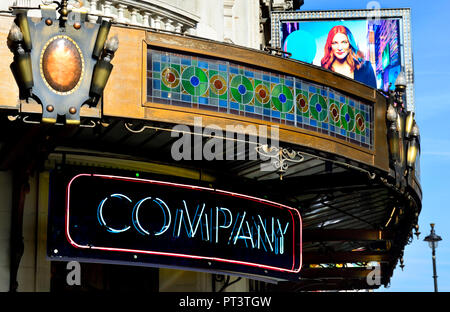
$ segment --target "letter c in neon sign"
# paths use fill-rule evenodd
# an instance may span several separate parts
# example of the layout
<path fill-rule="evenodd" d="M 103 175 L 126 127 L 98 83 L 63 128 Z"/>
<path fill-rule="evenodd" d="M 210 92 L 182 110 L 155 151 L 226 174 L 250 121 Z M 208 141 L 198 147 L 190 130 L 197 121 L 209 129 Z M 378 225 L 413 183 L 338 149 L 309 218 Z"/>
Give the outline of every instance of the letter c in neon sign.
<path fill-rule="evenodd" d="M 139 211 L 143 203 L 148 200 L 152 200 L 152 202 L 156 203 L 163 213 L 164 219 L 164 223 L 160 230 L 154 233 L 155 236 L 161 235 L 166 232 L 169 227 L 171 223 L 171 213 L 166 203 L 158 198 L 153 199 L 150 197 L 146 197 L 138 202 L 134 207 L 132 213 L 132 222 L 134 227 L 140 234 L 145 235 L 150 235 L 149 231 L 143 228 L 140 222 L 139 217 Z M 115 233 L 121 233 L 129 230 L 132 226 L 126 226 L 121 229 L 115 229 L 109 226 L 106 222 L 103 215 L 103 208 L 106 202 L 111 198 L 115 198 L 124 199 L 131 203 L 133 201 L 128 197 L 122 194 L 113 194 L 108 197 L 104 198 L 99 205 L 97 211 L 97 217 L 100 224 L 106 228 L 108 232 Z"/>
<path fill-rule="evenodd" d="M 119 233 L 127 231 L 131 227 L 129 226 L 125 227 L 121 229 L 115 229 L 107 225 L 104 219 L 103 214 L 103 209 L 104 205 L 108 199 L 113 198 L 125 199 L 129 201 L 131 204 L 131 199 L 126 196 L 122 194 L 113 194 L 108 197 L 102 200 L 97 210 L 97 217 L 100 224 L 106 227 L 107 230 L 112 233 Z"/>

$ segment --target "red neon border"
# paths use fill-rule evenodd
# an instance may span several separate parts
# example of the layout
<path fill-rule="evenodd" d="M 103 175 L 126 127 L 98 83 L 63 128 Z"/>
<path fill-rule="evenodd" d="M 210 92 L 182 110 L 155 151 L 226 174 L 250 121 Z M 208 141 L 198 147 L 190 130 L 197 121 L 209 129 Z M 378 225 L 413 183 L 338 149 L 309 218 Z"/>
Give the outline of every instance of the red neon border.
<path fill-rule="evenodd" d="M 66 237 L 69 243 L 75 248 L 99 250 L 104 251 L 111 251 L 135 253 L 164 256 L 178 257 L 192 259 L 200 259 L 212 261 L 243 265 L 289 273 L 299 273 L 302 266 L 302 220 L 299 211 L 296 209 L 285 205 L 259 198 L 232 192 L 210 188 L 197 186 L 145 179 L 109 175 L 93 174 L 78 174 L 69 181 L 66 191 L 66 208 L 65 231 Z M 82 176 L 90 176 L 116 180 L 148 183 L 160 185 L 164 185 L 190 189 L 207 191 L 220 194 L 242 198 L 258 202 L 275 207 L 288 209 L 291 214 L 293 227 L 293 263 L 291 269 L 276 267 L 262 264 L 222 258 L 201 256 L 177 253 L 153 251 L 130 249 L 107 247 L 101 247 L 77 244 L 71 237 L 69 231 L 70 207 L 70 189 L 72 182 Z M 298 216 L 300 225 L 299 238 L 300 245 L 299 252 L 300 261 L 298 267 L 294 269 L 295 263 L 295 225 L 293 211 Z"/>

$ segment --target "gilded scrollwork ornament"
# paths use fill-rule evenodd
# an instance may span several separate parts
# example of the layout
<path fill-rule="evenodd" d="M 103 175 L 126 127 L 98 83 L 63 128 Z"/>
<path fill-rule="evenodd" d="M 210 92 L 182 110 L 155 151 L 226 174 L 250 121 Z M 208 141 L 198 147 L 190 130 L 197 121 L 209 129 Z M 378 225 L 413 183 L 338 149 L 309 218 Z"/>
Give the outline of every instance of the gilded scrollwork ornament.
<path fill-rule="evenodd" d="M 299 152 L 294 150 L 290 150 L 286 148 L 282 148 L 274 146 L 270 146 L 266 144 L 256 147 L 256 152 L 264 158 L 269 158 L 271 164 L 273 168 L 277 171 L 280 176 L 280 180 L 282 180 L 283 176 L 287 171 L 290 163 L 299 163 L 304 160 L 304 156 Z"/>

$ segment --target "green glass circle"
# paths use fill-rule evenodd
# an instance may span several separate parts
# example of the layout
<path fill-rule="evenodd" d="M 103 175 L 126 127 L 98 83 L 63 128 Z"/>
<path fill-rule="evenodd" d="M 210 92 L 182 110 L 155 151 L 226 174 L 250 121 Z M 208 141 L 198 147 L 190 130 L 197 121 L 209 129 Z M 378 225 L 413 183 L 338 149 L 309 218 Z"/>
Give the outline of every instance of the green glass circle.
<path fill-rule="evenodd" d="M 352 131 L 354 129 L 355 123 L 355 114 L 353 108 L 347 104 L 344 104 L 341 108 L 340 112 L 341 120 L 341 124 L 344 129 L 348 131 Z"/>
<path fill-rule="evenodd" d="M 183 71 L 181 79 L 182 81 L 182 85 L 185 91 L 194 96 L 201 96 L 205 94 L 208 89 L 209 85 L 209 81 L 207 75 L 200 67 L 190 66 Z"/>
<path fill-rule="evenodd" d="M 290 112 L 293 106 L 293 96 L 292 92 L 287 86 L 280 84 L 273 86 L 271 93 L 271 99 L 273 104 L 278 111 L 285 113 Z"/>
<path fill-rule="evenodd" d="M 253 98 L 254 94 L 254 92 L 253 83 L 246 77 L 242 75 L 238 75 L 233 77 L 230 84 L 231 94 L 234 100 L 241 104 L 246 104 L 250 103 Z"/>
<path fill-rule="evenodd" d="M 325 121 L 327 117 L 328 113 L 328 110 L 327 103 L 324 97 L 318 94 L 315 94 L 311 96 L 309 104 L 310 111 L 313 118 L 318 121 Z"/>

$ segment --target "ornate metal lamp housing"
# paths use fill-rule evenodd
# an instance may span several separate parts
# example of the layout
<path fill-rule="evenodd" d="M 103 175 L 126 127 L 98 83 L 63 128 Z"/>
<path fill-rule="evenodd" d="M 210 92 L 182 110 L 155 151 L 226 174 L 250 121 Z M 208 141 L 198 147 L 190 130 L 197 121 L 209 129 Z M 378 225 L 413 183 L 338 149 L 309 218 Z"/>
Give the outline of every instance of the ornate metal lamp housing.
<path fill-rule="evenodd" d="M 386 117 L 388 129 L 388 139 L 391 163 L 395 171 L 396 184 L 400 189 L 404 189 L 406 181 L 405 178 L 411 169 L 415 169 L 415 163 L 417 155 L 420 151 L 420 137 L 418 127 L 414 118 L 414 112 L 410 111 L 405 111 L 404 98 L 406 87 L 406 78 L 402 71 L 398 77 L 395 84 L 395 90 L 390 90 L 386 94 L 388 98 L 388 104 L 386 113 Z"/>
<path fill-rule="evenodd" d="M 85 104 L 92 106 L 97 105 L 112 69 L 110 62 L 115 51 L 103 49 L 111 26 L 111 21 L 100 21 L 95 24 L 87 22 L 87 12 L 76 8 L 68 10 L 68 0 L 46 5 L 47 1 L 43 1 L 44 5 L 41 5 L 42 18 L 31 18 L 27 16 L 27 11 L 17 9 L 13 11 L 17 18 L 12 28 L 19 26 L 22 36 L 12 36 L 20 47 L 15 54 L 24 54 L 22 50 L 29 55 L 31 62 L 32 79 L 24 83 L 27 73 L 22 71 L 19 64 L 11 67 L 19 68 L 16 72 L 19 88 L 28 90 L 21 90 L 22 97 L 32 97 L 42 105 L 42 122 L 51 123 L 56 123 L 58 116 L 65 117 L 66 124 L 80 124 L 80 107 Z M 107 67 L 108 74 L 102 76 L 101 81 L 93 82 L 95 68 L 101 62 L 102 68 Z M 19 58 L 15 57 L 14 62 L 18 62 Z M 118 42 L 113 48 L 118 48 Z M 110 66 L 104 66 L 106 62 Z"/>

